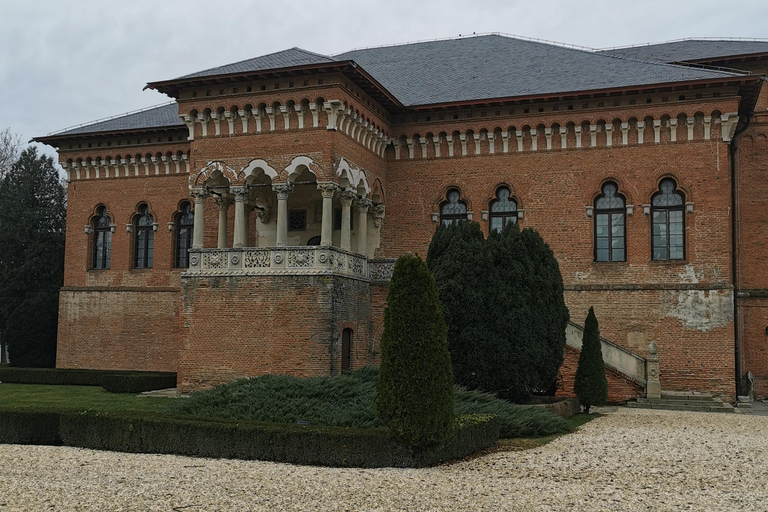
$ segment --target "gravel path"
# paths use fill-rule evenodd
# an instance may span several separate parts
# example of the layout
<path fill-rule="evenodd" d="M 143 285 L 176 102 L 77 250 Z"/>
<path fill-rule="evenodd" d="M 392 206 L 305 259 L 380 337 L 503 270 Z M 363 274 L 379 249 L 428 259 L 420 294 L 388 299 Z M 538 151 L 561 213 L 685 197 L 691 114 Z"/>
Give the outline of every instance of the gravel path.
<path fill-rule="evenodd" d="M 72 510 L 117 511 L 152 510 L 193 512 L 223 510 L 332 510 L 336 511 L 435 510 L 537 510 L 555 511 L 608 510 L 732 510 L 768 511 L 768 417 L 621 409 L 584 426 L 577 434 L 565 436 L 541 448 L 519 452 L 496 453 L 465 462 L 428 469 L 394 469 L 372 470 L 319 468 L 250 461 L 216 460 L 160 455 L 137 455 L 61 447 L 0 445 L 0 511 Z"/>

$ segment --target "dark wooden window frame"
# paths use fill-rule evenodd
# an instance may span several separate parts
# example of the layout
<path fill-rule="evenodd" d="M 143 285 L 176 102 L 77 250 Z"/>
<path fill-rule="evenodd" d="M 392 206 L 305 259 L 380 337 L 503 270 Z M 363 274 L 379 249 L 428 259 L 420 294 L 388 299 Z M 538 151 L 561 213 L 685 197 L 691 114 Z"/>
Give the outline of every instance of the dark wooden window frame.
<path fill-rule="evenodd" d="M 174 268 L 188 268 L 189 264 L 189 255 L 188 251 L 192 246 L 194 223 L 194 213 L 191 207 L 191 203 L 185 201 L 180 206 L 179 212 L 177 212 L 175 221 Z"/>
<path fill-rule="evenodd" d="M 456 188 L 451 188 L 446 193 L 446 200 L 440 204 L 440 223 L 444 225 L 455 225 L 462 221 L 466 221 L 468 217 L 467 212 L 468 209 L 465 201 L 461 201 L 461 192 Z"/>
<path fill-rule="evenodd" d="M 501 228 L 496 229 L 498 232 L 502 230 L 511 219 L 512 224 L 518 222 L 518 201 L 512 196 L 511 191 L 507 186 L 501 186 L 496 191 L 495 197 L 489 204 L 489 222 L 489 232 L 494 230 L 493 225 L 494 219 L 499 218 L 501 219 Z M 494 207 L 503 201 L 507 201 L 514 204 L 514 210 L 507 210 L 494 212 Z M 506 198 L 500 197 L 500 194 L 506 190 Z"/>
<path fill-rule="evenodd" d="M 93 219 L 93 239 L 92 262 L 91 268 L 95 270 L 106 270 L 110 269 L 111 263 L 111 238 L 112 232 L 111 223 L 111 219 L 107 213 L 105 205 L 97 208 L 97 214 Z"/>
<path fill-rule="evenodd" d="M 618 185 L 614 182 L 605 182 L 601 188 L 601 193 L 595 200 L 593 231 L 593 256 L 595 262 L 623 262 L 627 261 L 627 235 L 626 212 L 626 199 L 622 194 L 618 193 Z M 622 236 L 623 242 L 622 249 L 624 258 L 615 258 L 613 243 L 615 237 L 612 231 L 613 221 L 617 216 L 621 216 L 622 220 L 623 232 Z M 608 242 L 608 259 L 599 259 L 598 239 L 607 238 Z M 601 237 L 598 233 L 598 227 L 599 219 L 603 216 L 607 216 L 608 224 L 608 235 Z M 606 189 L 611 185 L 614 189 L 612 197 L 610 197 Z M 607 199 L 610 206 L 599 206 L 600 201 Z M 620 200 L 621 206 L 617 205 Z"/>
<path fill-rule="evenodd" d="M 341 352 L 341 372 L 348 372 L 351 368 L 351 352 L 353 331 L 349 328 L 342 329 Z"/>
<path fill-rule="evenodd" d="M 687 249 L 686 244 L 685 207 L 685 196 L 684 192 L 680 191 L 675 180 L 671 178 L 663 178 L 659 184 L 659 190 L 651 197 L 651 259 L 654 261 L 685 261 Z M 670 213 L 679 211 L 680 221 L 680 230 L 681 244 L 673 247 L 679 247 L 681 251 L 681 256 L 674 258 L 670 257 L 671 248 L 670 241 L 672 235 L 670 227 Z M 665 245 L 663 248 L 666 253 L 666 257 L 656 257 L 656 252 L 657 246 L 655 242 L 654 232 L 655 226 L 662 224 L 665 226 Z M 664 212 L 665 214 L 663 223 L 656 222 L 655 217 L 655 213 Z M 670 198 L 675 197 L 680 199 L 674 199 L 675 204 L 671 204 L 668 198 L 665 202 L 668 204 L 663 204 L 660 198 L 664 197 Z M 671 184 L 674 188 L 668 189 L 669 193 L 665 193 L 664 188 L 666 184 Z"/>
<path fill-rule="evenodd" d="M 154 218 L 149 211 L 148 205 L 144 204 L 139 206 L 137 214 L 134 217 L 133 229 L 134 229 L 134 248 L 133 269 L 150 269 L 153 267 L 154 247 Z"/>

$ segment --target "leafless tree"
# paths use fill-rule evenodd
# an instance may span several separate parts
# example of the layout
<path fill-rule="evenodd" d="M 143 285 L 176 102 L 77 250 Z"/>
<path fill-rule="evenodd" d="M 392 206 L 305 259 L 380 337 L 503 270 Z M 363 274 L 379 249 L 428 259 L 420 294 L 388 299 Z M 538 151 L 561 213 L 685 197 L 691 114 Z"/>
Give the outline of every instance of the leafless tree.
<path fill-rule="evenodd" d="M 6 128 L 2 131 L 0 131 L 0 179 L 4 176 L 19 157 L 23 143 L 20 135 L 13 132 L 8 128 Z"/>

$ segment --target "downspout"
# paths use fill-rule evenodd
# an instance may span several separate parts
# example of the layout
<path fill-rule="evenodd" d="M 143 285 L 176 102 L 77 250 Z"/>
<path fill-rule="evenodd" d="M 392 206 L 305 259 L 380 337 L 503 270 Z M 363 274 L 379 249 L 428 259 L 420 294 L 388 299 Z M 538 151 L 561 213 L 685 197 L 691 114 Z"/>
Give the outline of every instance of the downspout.
<path fill-rule="evenodd" d="M 732 216 L 731 215 L 732 260 L 733 300 L 733 309 L 735 374 L 736 396 L 742 395 L 741 338 L 737 302 L 740 289 L 738 275 L 740 269 L 737 253 L 740 259 L 739 245 L 740 227 L 738 222 L 739 204 L 737 173 L 738 136 L 749 127 L 753 113 L 751 111 L 747 114 L 745 123 L 740 122 L 735 131 L 729 147 L 730 153 L 731 175 L 731 194 Z"/>

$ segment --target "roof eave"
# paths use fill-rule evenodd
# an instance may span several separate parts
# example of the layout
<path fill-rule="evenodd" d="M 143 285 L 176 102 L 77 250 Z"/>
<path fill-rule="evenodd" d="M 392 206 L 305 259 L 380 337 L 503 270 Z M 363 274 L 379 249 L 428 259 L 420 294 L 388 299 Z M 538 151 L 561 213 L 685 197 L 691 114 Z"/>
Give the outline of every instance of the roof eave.
<path fill-rule="evenodd" d="M 171 126 L 160 126 L 130 129 L 118 130 L 97 131 L 71 134 L 55 134 L 33 138 L 29 141 L 45 144 L 54 147 L 58 147 L 61 142 L 75 140 L 92 139 L 101 138 L 119 135 L 129 135 L 153 133 L 182 132 L 186 133 L 186 127 L 183 125 L 175 125 Z M 175 143 L 181 141 L 174 141 Z"/>

